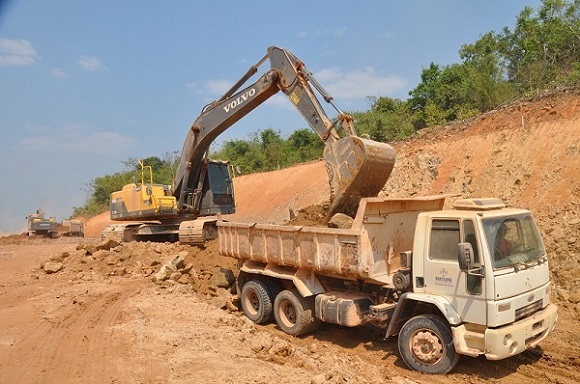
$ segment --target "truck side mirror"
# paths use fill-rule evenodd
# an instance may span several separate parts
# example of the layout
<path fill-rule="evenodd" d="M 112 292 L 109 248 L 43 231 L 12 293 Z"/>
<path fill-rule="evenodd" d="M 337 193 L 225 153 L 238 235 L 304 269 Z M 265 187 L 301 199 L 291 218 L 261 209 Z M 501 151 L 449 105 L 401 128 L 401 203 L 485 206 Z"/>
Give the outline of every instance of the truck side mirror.
<path fill-rule="evenodd" d="M 474 253 L 472 245 L 468 241 L 463 243 L 459 243 L 457 250 L 458 250 L 457 254 L 459 266 L 463 272 L 467 272 L 473 268 L 474 258 Z"/>

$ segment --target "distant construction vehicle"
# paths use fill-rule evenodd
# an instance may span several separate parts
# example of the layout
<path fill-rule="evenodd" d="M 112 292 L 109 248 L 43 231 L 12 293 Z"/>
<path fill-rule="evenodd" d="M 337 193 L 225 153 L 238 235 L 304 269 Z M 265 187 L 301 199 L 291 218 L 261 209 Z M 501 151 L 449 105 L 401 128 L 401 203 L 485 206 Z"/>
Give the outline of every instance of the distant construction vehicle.
<path fill-rule="evenodd" d="M 188 131 L 172 186 L 153 184 L 152 176 L 145 182 L 145 167 L 142 163 L 142 182 L 125 185 L 122 190 L 111 193 L 110 216 L 112 220 L 133 223 L 112 225 L 106 228 L 103 233 L 122 233 L 122 240 L 167 240 L 190 244 L 201 244 L 217 236 L 217 215 L 235 213 L 232 173 L 228 163 L 208 159 L 209 145 L 223 132 L 281 90 L 294 105 L 325 145 L 323 156 L 326 162 L 330 183 L 330 215 L 339 212 L 354 216 L 361 198 L 377 196 L 391 174 L 395 161 L 395 152 L 391 145 L 357 137 L 354 127 L 354 119 L 337 108 L 330 96 L 307 69 L 304 63 L 286 49 L 271 46 L 264 57 L 255 65 L 228 91 L 219 99 L 206 106 Z M 259 67 L 269 59 L 271 67 L 256 82 L 240 90 L 243 85 L 257 72 Z M 339 114 L 332 121 L 326 114 L 311 85 Z"/>
<path fill-rule="evenodd" d="M 50 238 L 54 238 L 58 236 L 58 224 L 55 217 L 46 218 L 43 209 L 39 209 L 34 213 L 28 214 L 26 218 L 28 223 L 27 228 L 27 232 L 28 236 L 36 236 L 34 235 L 44 236 Z"/>
<path fill-rule="evenodd" d="M 82 221 L 78 220 L 63 220 L 62 224 L 59 227 L 59 234 L 66 236 L 73 236 L 84 237 L 84 225 Z"/>

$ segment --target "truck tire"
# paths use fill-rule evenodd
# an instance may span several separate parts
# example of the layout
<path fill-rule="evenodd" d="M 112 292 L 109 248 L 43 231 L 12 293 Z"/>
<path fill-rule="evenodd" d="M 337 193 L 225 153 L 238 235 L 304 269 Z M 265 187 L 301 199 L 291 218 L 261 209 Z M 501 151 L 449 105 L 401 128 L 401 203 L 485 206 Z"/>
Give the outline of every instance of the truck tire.
<path fill-rule="evenodd" d="M 282 290 L 276 297 L 274 304 L 274 314 L 277 325 L 286 333 L 293 336 L 298 336 L 313 331 L 319 325 L 320 321 L 315 318 L 314 311 L 314 303 L 312 299 L 302 297 L 299 293 L 294 290 Z"/>
<path fill-rule="evenodd" d="M 241 304 L 243 312 L 250 320 L 257 324 L 262 324 L 268 322 L 272 317 L 273 311 L 274 295 L 267 283 L 261 280 L 250 280 L 243 286 L 241 294 Z"/>
<path fill-rule="evenodd" d="M 440 317 L 430 314 L 414 316 L 406 322 L 399 333 L 398 340 L 399 351 L 402 358 L 408 367 L 417 371 L 430 374 L 440 374 L 447 373 L 456 366 L 460 356 L 456 353 L 450 328 Z"/>

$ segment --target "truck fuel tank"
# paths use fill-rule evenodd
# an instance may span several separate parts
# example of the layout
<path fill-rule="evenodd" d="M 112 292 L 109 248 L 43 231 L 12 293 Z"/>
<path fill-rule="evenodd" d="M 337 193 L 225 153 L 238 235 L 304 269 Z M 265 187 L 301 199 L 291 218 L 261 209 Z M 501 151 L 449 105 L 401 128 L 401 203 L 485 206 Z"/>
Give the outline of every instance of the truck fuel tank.
<path fill-rule="evenodd" d="M 315 299 L 315 313 L 317 318 L 325 322 L 336 324 L 349 327 L 354 327 L 363 323 L 365 317 L 369 311 L 369 307 L 373 304 L 371 300 L 363 296 L 339 291 L 332 291 L 317 295 Z"/>

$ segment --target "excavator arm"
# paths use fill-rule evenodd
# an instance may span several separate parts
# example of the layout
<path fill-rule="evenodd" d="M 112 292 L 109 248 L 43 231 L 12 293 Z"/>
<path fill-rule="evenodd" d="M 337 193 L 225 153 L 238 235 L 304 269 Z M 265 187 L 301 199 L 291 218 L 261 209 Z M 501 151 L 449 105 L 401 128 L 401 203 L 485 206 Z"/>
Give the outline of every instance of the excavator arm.
<path fill-rule="evenodd" d="M 325 144 L 324 157 L 329 175 L 331 194 L 331 203 L 329 216 L 340 211 L 354 217 L 361 197 L 377 196 L 391 174 L 395 161 L 395 152 L 390 145 L 373 141 L 356 136 L 352 117 L 342 112 L 334 105 L 332 97 L 326 92 L 307 69 L 305 65 L 289 51 L 278 47 L 269 47 L 266 55 L 255 65 L 227 92 L 219 99 L 206 106 L 192 125 L 185 140 L 180 161 L 173 184 L 173 194 L 177 199 L 177 212 L 198 214 L 201 198 L 200 187 L 204 182 L 207 166 L 207 155 L 210 145 L 220 134 L 278 92 L 282 91 L 295 106 L 311 127 Z M 331 104 L 338 111 L 338 116 L 333 120 L 329 119 L 310 84 L 319 92 L 326 102 Z M 269 58 L 270 68 L 252 84 L 240 90 L 245 83 L 257 72 L 259 67 Z"/>

